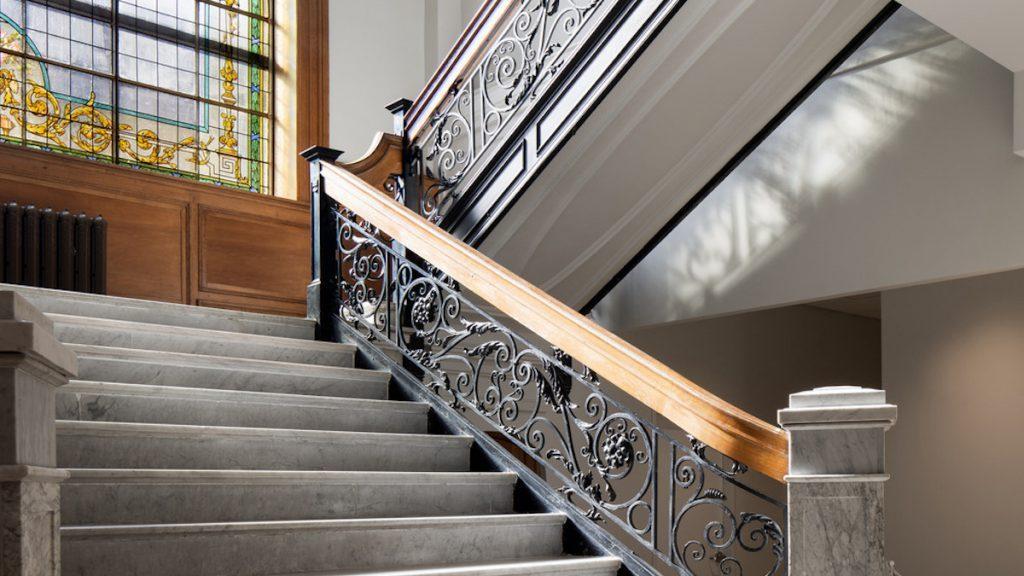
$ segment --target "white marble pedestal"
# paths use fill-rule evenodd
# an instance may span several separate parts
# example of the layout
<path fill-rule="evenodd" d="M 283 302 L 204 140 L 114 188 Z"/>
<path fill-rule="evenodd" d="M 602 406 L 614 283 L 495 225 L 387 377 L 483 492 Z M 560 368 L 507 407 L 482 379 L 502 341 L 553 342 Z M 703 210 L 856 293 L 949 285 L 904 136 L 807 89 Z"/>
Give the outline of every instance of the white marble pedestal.
<path fill-rule="evenodd" d="M 68 474 L 56 468 L 55 391 L 75 374 L 77 366 L 74 354 L 54 338 L 52 322 L 13 291 L 0 291 L 0 576 L 60 576 L 59 515 L 59 484 Z"/>
<path fill-rule="evenodd" d="M 779 423 L 790 435 L 790 471 L 787 477 L 788 495 L 789 575 L 794 576 L 888 576 L 890 572 L 884 556 L 884 511 L 883 488 L 886 480 L 884 442 L 885 431 L 895 423 L 897 407 L 886 403 L 884 391 L 853 387 L 828 387 L 791 395 L 789 408 L 779 411 Z"/>

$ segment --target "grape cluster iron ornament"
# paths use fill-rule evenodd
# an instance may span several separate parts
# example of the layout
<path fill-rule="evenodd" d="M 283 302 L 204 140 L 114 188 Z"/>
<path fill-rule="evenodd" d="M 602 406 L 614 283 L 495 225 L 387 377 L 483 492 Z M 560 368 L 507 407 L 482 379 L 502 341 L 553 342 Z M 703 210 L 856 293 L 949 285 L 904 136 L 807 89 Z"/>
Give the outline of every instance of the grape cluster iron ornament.
<path fill-rule="evenodd" d="M 661 430 L 617 401 L 596 375 L 558 349 L 535 345 L 481 309 L 451 278 L 413 254 L 346 209 L 335 205 L 340 309 L 337 316 L 370 341 L 393 346 L 422 371 L 422 384 L 475 424 L 494 427 L 543 466 L 548 481 L 558 481 L 560 493 L 589 518 L 655 555 L 662 563 L 683 575 L 783 574 L 785 570 L 784 504 L 750 486 L 748 468 L 685 433 Z"/>

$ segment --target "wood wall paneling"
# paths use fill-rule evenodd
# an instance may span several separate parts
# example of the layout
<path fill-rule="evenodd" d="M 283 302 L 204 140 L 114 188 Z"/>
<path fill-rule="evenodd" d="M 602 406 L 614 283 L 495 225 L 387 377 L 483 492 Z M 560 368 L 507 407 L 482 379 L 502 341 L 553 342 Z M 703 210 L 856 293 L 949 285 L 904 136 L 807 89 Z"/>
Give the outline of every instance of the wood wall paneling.
<path fill-rule="evenodd" d="M 296 172 L 297 200 L 309 202 L 309 173 L 305 161 L 298 159 L 298 152 L 317 145 L 329 146 L 329 39 L 328 0 L 303 0 L 297 3 L 294 28 L 298 39 L 295 75 L 297 104 L 295 118 L 295 141 L 296 149 L 290 156 L 299 163 Z"/>
<path fill-rule="evenodd" d="M 198 217 L 199 299 L 211 300 L 210 294 L 247 296 L 305 307 L 305 287 L 308 281 L 309 267 L 307 225 L 297 221 L 215 209 L 200 205 Z"/>
<path fill-rule="evenodd" d="M 307 204 L 179 179 L 143 171 L 13 146 L 0 144 L 0 200 L 102 216 L 108 221 L 108 292 L 112 295 L 276 313 L 300 315 L 305 314 L 305 286 L 309 276 L 309 217 Z"/>
<path fill-rule="evenodd" d="M 171 192 L 157 182 L 147 187 L 152 194 L 126 194 L 124 190 L 142 188 L 139 172 L 5 145 L 0 150 L 0 200 L 102 216 L 108 221 L 108 294 L 185 303 L 188 299 L 187 246 L 188 201 L 184 194 Z"/>
<path fill-rule="evenodd" d="M 0 200 L 101 215 L 108 220 L 108 292 L 113 295 L 254 311 L 300 315 L 305 314 L 305 286 L 309 278 L 309 246 L 308 169 L 297 153 L 312 144 L 327 144 L 328 111 L 327 74 L 327 0 L 281 1 L 275 3 L 274 160 L 274 198 L 74 157 L 0 144 Z"/>

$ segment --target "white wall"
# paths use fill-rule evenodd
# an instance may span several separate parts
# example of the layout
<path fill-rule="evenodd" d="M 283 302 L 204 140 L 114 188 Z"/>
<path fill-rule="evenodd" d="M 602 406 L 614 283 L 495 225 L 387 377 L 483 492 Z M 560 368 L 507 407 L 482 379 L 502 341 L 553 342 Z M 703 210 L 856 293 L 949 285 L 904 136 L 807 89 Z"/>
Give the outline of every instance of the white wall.
<path fill-rule="evenodd" d="M 1012 76 L 1007 70 L 903 9 L 855 57 L 852 63 L 820 88 L 790 118 L 652 252 L 595 311 L 601 322 L 620 329 L 776 306 L 1024 267 L 1024 227 L 1019 224 L 1024 209 L 1024 160 L 1012 154 Z"/>
<path fill-rule="evenodd" d="M 415 98 L 469 20 L 481 0 L 331 0 L 329 7 L 330 31 L 330 146 L 347 152 L 343 159 L 352 160 L 361 156 L 369 147 L 375 134 L 380 131 L 392 131 L 392 119 L 385 106 L 401 98 Z"/>
<path fill-rule="evenodd" d="M 788 405 L 788 394 L 820 386 L 853 385 L 878 388 L 881 384 L 881 330 L 879 320 L 808 306 L 794 306 L 711 319 L 649 327 L 622 333 L 622 337 L 710 392 L 768 422 L 776 422 L 776 410 Z"/>
<path fill-rule="evenodd" d="M 882 293 L 883 382 L 890 401 L 899 406 L 898 422 L 887 436 L 887 459 L 892 478 L 886 487 L 887 554 L 903 575 L 1020 575 L 1024 554 L 1015 526 L 1024 515 L 1024 464 L 1021 460 L 1021 442 L 1024 432 L 1024 270 L 1007 273 Z"/>
<path fill-rule="evenodd" d="M 436 69 L 475 14 L 483 0 L 424 0 L 426 8 L 425 37 L 425 47 L 424 51 L 425 67 L 428 77 Z"/>
<path fill-rule="evenodd" d="M 903 5 L 951 33 L 1012 71 L 1024 71 L 1024 38 L 1020 33 L 1020 23 L 1024 21 L 1024 4 L 1018 0 L 973 0 L 969 2 L 950 2 L 946 0 L 903 0 Z"/>

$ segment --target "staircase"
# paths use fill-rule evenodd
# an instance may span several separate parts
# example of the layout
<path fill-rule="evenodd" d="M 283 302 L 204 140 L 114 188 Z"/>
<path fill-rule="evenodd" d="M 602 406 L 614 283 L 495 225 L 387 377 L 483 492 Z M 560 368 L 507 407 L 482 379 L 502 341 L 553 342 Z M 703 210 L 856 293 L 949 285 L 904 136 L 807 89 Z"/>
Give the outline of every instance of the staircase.
<path fill-rule="evenodd" d="M 71 473 L 61 487 L 63 574 L 68 576 L 387 575 L 613 575 L 621 565 L 615 557 L 565 557 L 562 548 L 564 516 L 550 513 L 517 514 L 514 498 L 515 473 L 471 470 L 471 438 L 430 434 L 427 404 L 388 400 L 389 373 L 356 368 L 353 345 L 313 341 L 314 324 L 310 320 L 2 285 L 21 293 L 54 321 L 55 335 L 78 355 L 79 378 L 57 391 L 57 464 Z"/>

